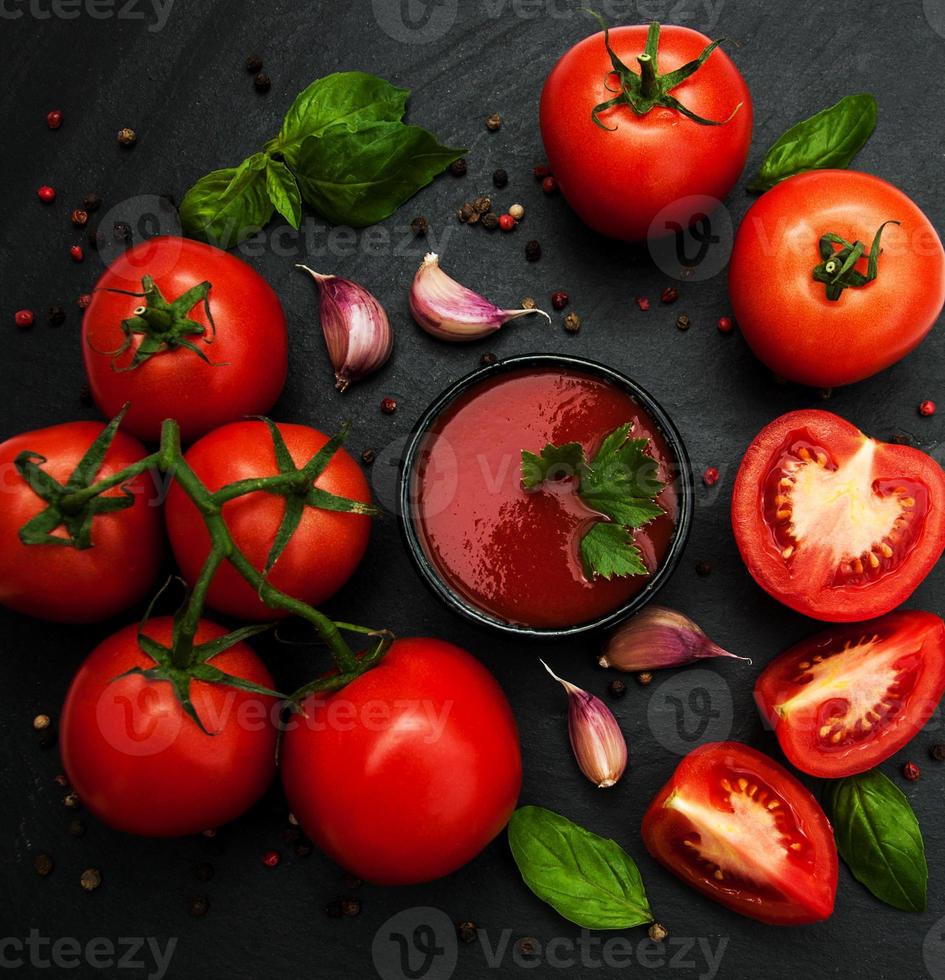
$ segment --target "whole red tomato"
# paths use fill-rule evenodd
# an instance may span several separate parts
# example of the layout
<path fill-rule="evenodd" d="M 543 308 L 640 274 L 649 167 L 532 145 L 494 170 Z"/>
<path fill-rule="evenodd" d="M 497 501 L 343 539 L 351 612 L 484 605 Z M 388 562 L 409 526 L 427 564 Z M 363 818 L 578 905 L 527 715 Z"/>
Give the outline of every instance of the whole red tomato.
<path fill-rule="evenodd" d="M 893 185 L 868 174 L 844 170 L 821 170 L 790 177 L 767 192 L 750 208 L 737 233 L 729 270 L 729 288 L 733 309 L 743 335 L 759 359 L 780 376 L 809 386 L 834 387 L 862 380 L 900 360 L 920 343 L 935 323 L 945 303 L 945 252 L 934 228 L 917 205 Z M 823 278 L 826 264 L 833 263 L 839 276 L 848 252 L 840 242 L 824 242 L 825 235 L 834 235 L 851 245 L 861 242 L 863 255 L 853 264 L 852 280 L 868 279 L 870 253 L 877 232 L 883 225 L 875 279 L 831 291 L 828 283 L 814 278 L 815 269 Z"/>
<path fill-rule="evenodd" d="M 666 93 L 701 118 L 723 123 L 712 126 L 694 121 L 675 108 L 658 103 L 640 116 L 626 102 L 600 111 L 595 122 L 594 108 L 614 98 L 621 87 L 601 32 L 580 41 L 559 60 L 544 85 L 540 106 L 540 127 L 549 163 L 568 202 L 590 228 L 617 239 L 638 240 L 671 232 L 675 223 L 684 227 L 728 194 L 743 171 L 751 139 L 753 114 L 750 94 L 743 78 L 727 54 L 718 47 L 696 71 Z M 661 31 L 656 62 L 657 71 L 665 76 L 697 58 L 710 42 L 704 35 L 686 27 L 666 26 Z M 621 62 L 639 76 L 638 57 L 644 53 L 649 29 L 645 26 L 625 26 L 609 31 L 610 45 Z M 704 198 L 699 205 L 687 198 Z M 651 227 L 659 214 L 659 228 Z"/>
<path fill-rule="evenodd" d="M 325 510 L 307 506 L 295 531 L 267 579 L 276 588 L 313 606 L 328 599 L 347 581 L 363 557 L 368 544 L 371 518 L 361 514 Z M 184 458 L 211 492 L 239 480 L 276 475 L 278 471 L 272 434 L 264 421 L 250 421 L 228 424 L 203 437 L 188 450 Z M 253 492 L 224 503 L 222 513 L 235 543 L 258 570 L 263 570 L 286 510 L 286 497 L 264 492 Z M 210 551 L 210 539 L 202 515 L 176 482 L 170 489 L 165 508 L 167 526 L 174 555 L 185 579 L 193 584 Z M 227 562 L 215 574 L 207 596 L 208 606 L 241 619 L 264 620 L 287 614 L 269 608 L 259 599 L 254 588 Z M 370 504 L 371 496 L 365 476 L 350 454 L 340 448 L 313 485 L 332 494 Z M 307 426 L 280 423 L 277 427 L 296 466 L 301 467 L 325 445 L 329 437 Z"/>
<path fill-rule="evenodd" d="M 156 663 L 139 647 L 136 625 L 131 625 L 110 636 L 90 654 L 73 680 L 62 712 L 60 742 L 66 775 L 86 808 L 113 828 L 138 835 L 167 837 L 198 833 L 235 819 L 252 805 L 268 787 L 275 772 L 276 727 L 274 723 L 275 699 L 224 685 L 193 680 L 189 695 L 206 733 L 184 712 L 169 681 L 153 681 L 136 674 L 118 677 L 133 668 L 151 669 Z M 271 689 L 274 682 L 262 662 L 246 643 L 238 643 L 211 659 L 210 664 L 226 673 Z M 163 645 L 170 643 L 173 619 L 166 617 L 149 620 L 144 632 Z M 195 637 L 198 644 L 221 636 L 227 631 L 204 619 Z"/>
<path fill-rule="evenodd" d="M 290 718 L 282 743 L 280 765 L 287 799 L 302 828 L 322 850 L 353 874 L 378 884 L 414 884 L 447 875 L 473 859 L 505 826 L 514 809 L 521 785 L 520 749 L 513 714 L 501 689 L 482 664 L 460 648 L 434 639 L 398 639 L 378 665 L 337 693 L 311 696 L 303 704 L 304 713 Z"/>
<path fill-rule="evenodd" d="M 157 441 L 165 418 L 177 419 L 185 443 L 222 424 L 247 415 L 267 413 L 280 394 L 287 374 L 287 338 L 284 313 L 277 297 L 265 280 L 243 261 L 219 249 L 188 239 L 166 236 L 145 241 L 119 256 L 100 278 L 83 319 L 83 355 L 92 395 L 102 412 L 112 418 L 126 402 L 131 402 L 124 428 L 147 441 Z M 139 295 L 152 285 L 148 297 Z"/>
<path fill-rule="evenodd" d="M 79 549 L 68 544 L 66 529 L 61 526 L 51 532 L 63 543 L 24 544 L 19 537 L 20 528 L 49 506 L 15 469 L 14 461 L 23 451 L 40 455 L 46 462 L 37 461 L 41 470 L 62 486 L 67 483 L 74 470 L 105 427 L 97 422 L 69 422 L 15 436 L 0 445 L 0 478 L 3 482 L 3 502 L 0 508 L 0 604 L 43 619 L 74 623 L 95 622 L 112 616 L 144 597 L 156 578 L 162 554 L 162 521 L 156 498 L 156 486 L 148 475 L 142 475 L 126 484 L 136 501 L 130 508 L 94 515 L 91 527 L 91 546 Z M 148 453 L 139 441 L 119 431 L 115 436 L 95 477 L 100 480 L 144 458 Z M 104 493 L 104 497 L 122 497 L 123 491 L 117 487 Z"/>

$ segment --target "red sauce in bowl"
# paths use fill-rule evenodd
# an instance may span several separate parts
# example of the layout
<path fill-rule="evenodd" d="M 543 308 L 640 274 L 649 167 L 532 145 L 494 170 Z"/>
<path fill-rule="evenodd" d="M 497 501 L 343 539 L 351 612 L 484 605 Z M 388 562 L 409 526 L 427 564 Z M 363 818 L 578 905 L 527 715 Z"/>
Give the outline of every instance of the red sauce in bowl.
<path fill-rule="evenodd" d="M 633 421 L 632 437 L 649 439 L 649 453 L 657 462 L 659 479 L 668 484 L 657 499 L 666 513 L 633 534 L 651 574 L 659 568 L 669 549 L 678 511 L 676 492 L 672 483 L 677 463 L 655 422 L 631 395 L 607 380 L 578 370 L 540 367 L 516 369 L 486 380 L 457 397 L 434 422 L 423 443 L 412 478 L 413 513 L 420 543 L 427 557 L 447 586 L 467 603 L 499 620 L 538 629 L 562 629 L 598 619 L 625 604 L 647 584 L 651 576 L 586 579 L 580 555 L 580 538 L 600 516 L 586 507 L 578 496 L 576 480 L 548 482 L 538 491 L 525 492 L 521 483 L 521 450 L 539 453 L 546 444 L 581 443 L 590 460 L 605 436 L 628 421 Z"/>

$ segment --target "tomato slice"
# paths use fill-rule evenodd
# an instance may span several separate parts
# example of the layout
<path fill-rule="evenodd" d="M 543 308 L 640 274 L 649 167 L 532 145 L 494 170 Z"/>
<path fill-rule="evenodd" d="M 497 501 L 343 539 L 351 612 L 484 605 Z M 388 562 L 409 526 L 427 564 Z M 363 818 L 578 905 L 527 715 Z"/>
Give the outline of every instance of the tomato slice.
<path fill-rule="evenodd" d="M 934 614 L 918 611 L 899 611 L 870 622 L 831 627 L 786 650 L 767 666 L 756 682 L 755 696 L 763 716 L 772 724 L 786 757 L 798 768 L 814 776 L 837 778 L 868 770 L 891 756 L 909 741 L 931 717 L 945 692 L 945 622 Z"/>
<path fill-rule="evenodd" d="M 829 917 L 833 911 L 838 873 L 838 858 L 832 830 L 825 814 L 810 792 L 779 764 L 756 750 L 735 741 L 705 744 L 687 755 L 647 810 L 642 827 L 643 842 L 654 857 L 687 884 L 730 909 L 766 923 L 780 925 L 812 923 Z"/>
<path fill-rule="evenodd" d="M 745 454 L 735 484 L 732 513 L 735 538 L 748 570 L 759 585 L 782 603 L 812 618 L 834 622 L 852 622 L 882 616 L 907 599 L 928 574 L 945 549 L 945 473 L 933 459 L 917 449 L 872 440 L 842 418 L 824 411 L 808 410 L 784 414 L 761 431 Z"/>

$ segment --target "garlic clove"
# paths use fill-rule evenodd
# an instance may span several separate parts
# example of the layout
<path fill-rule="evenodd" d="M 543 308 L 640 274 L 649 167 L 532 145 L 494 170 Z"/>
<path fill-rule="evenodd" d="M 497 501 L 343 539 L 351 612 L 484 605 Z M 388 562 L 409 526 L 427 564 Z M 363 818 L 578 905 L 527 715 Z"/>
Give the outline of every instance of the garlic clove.
<path fill-rule="evenodd" d="M 336 388 L 343 393 L 352 382 L 362 379 L 382 367 L 389 358 L 393 347 L 393 335 L 386 311 L 373 294 L 355 282 L 338 276 L 321 274 L 304 265 L 296 265 L 312 276 L 319 288 L 320 300 L 320 321 L 330 361 L 335 372 Z"/>
<path fill-rule="evenodd" d="M 575 758 L 581 771 L 599 788 L 607 788 L 615 785 L 625 771 L 628 759 L 628 753 L 626 741 L 614 715 L 606 704 L 598 698 L 557 676 L 544 661 L 540 660 L 548 673 L 563 686 L 569 697 L 569 710 L 568 721 L 570 741 Z"/>
<path fill-rule="evenodd" d="M 510 320 L 533 313 L 541 314 L 550 322 L 549 314 L 537 309 L 508 310 L 497 307 L 484 297 L 467 288 L 445 273 L 440 267 L 438 254 L 430 252 L 425 257 L 413 280 L 409 298 L 411 313 L 418 324 L 427 332 L 443 340 L 454 342 L 472 341 L 489 335 Z"/>
<path fill-rule="evenodd" d="M 700 659 L 715 657 L 727 657 L 752 662 L 749 658 L 732 654 L 711 641 L 696 623 L 684 615 L 668 608 L 651 605 L 616 629 L 609 637 L 599 661 L 599 665 L 629 672 L 637 672 L 684 665 Z"/>

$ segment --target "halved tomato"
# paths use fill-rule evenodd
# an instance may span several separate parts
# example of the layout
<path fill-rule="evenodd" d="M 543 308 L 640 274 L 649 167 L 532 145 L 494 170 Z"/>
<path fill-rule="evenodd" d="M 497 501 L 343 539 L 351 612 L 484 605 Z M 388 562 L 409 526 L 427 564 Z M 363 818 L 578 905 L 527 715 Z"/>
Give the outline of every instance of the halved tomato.
<path fill-rule="evenodd" d="M 786 650 L 765 668 L 755 684 L 755 698 L 764 717 L 772 724 L 786 757 L 798 768 L 814 776 L 837 778 L 865 771 L 884 761 L 912 739 L 934 712 L 945 691 L 945 622 L 934 614 L 918 611 L 898 611 L 871 622 L 831 627 Z"/>
<path fill-rule="evenodd" d="M 842 418 L 822 410 L 788 412 L 762 430 L 747 450 L 736 479 L 732 508 L 733 529 L 741 555 L 754 580 L 780 602 L 810 617 L 830 622 L 852 622 L 882 616 L 906 600 L 929 573 L 945 549 L 945 473 L 931 457 L 913 448 L 875 441 Z"/>
<path fill-rule="evenodd" d="M 774 925 L 804 924 L 827 919 L 833 911 L 838 873 L 837 850 L 829 821 L 814 797 L 796 778 L 767 756 L 739 742 L 719 742 L 701 746 L 687 755 L 648 809 L 642 824 L 643 841 L 653 857 L 693 888 L 738 913 Z"/>

